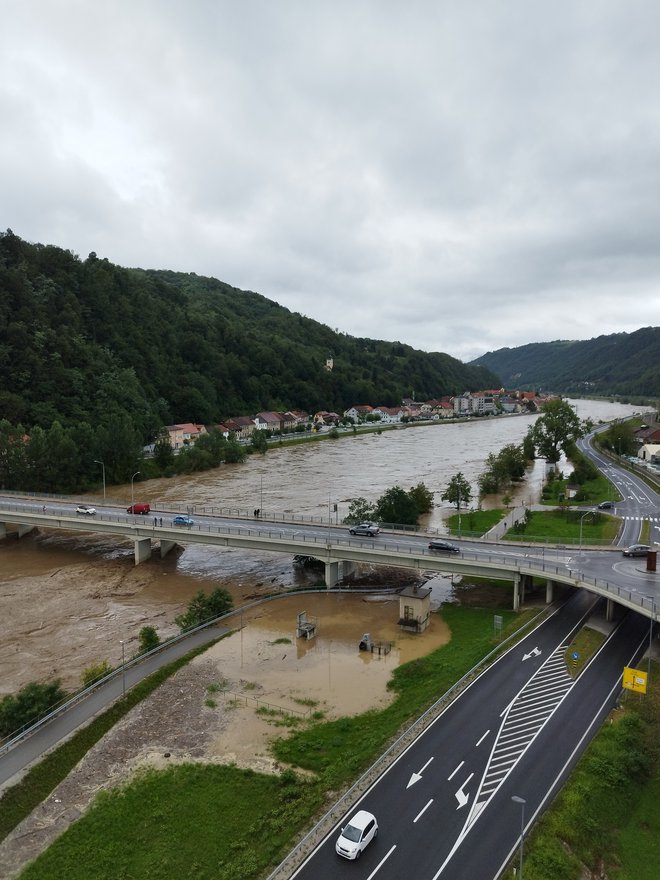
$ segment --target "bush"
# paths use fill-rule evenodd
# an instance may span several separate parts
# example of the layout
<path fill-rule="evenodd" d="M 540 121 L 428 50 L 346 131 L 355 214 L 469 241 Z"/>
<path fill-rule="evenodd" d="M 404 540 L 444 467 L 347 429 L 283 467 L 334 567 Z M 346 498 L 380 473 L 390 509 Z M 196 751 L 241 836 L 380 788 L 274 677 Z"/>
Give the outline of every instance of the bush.
<path fill-rule="evenodd" d="M 152 650 L 160 645 L 160 639 L 154 627 L 150 626 L 144 626 L 139 632 L 139 646 L 138 655 L 146 653 Z"/>
<path fill-rule="evenodd" d="M 30 683 L 23 688 L 15 695 L 7 695 L 0 702 L 0 736 L 7 736 L 22 727 L 35 721 L 66 699 L 67 693 L 61 688 L 59 679 L 48 683 Z"/>
<path fill-rule="evenodd" d="M 104 660 L 93 665 L 84 670 L 81 677 L 83 686 L 87 687 L 104 678 L 113 671 L 113 667 L 108 662 Z"/>
<path fill-rule="evenodd" d="M 184 631 L 195 627 L 207 621 L 220 616 L 231 610 L 233 606 L 232 596 L 224 588 L 218 588 L 208 596 L 201 590 L 192 598 L 186 611 L 175 619 L 176 624 Z"/>

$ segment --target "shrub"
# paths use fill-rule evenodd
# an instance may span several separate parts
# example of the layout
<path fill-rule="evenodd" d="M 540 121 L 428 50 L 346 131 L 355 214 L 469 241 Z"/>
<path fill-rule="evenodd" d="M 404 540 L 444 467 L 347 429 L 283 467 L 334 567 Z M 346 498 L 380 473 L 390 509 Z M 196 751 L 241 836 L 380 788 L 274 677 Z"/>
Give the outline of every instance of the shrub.
<path fill-rule="evenodd" d="M 0 702 L 0 736 L 7 736 L 22 727 L 38 719 L 66 698 L 68 694 L 61 688 L 59 679 L 48 683 L 30 683 L 23 688 L 15 695 L 7 695 Z"/>
<path fill-rule="evenodd" d="M 83 686 L 87 687 L 104 678 L 113 671 L 113 667 L 108 662 L 104 660 L 89 667 L 84 670 L 81 677 Z"/>

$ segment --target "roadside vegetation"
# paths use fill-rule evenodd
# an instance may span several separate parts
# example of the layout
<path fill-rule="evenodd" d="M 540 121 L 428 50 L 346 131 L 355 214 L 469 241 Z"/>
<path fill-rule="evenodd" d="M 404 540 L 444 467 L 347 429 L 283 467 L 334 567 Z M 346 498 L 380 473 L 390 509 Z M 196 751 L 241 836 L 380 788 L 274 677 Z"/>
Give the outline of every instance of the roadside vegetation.
<path fill-rule="evenodd" d="M 483 535 L 500 522 L 507 511 L 502 508 L 488 510 L 477 510 L 471 509 L 461 514 L 460 519 L 458 514 L 454 514 L 445 521 L 450 534 L 454 536 L 473 536 L 478 537 Z"/>
<path fill-rule="evenodd" d="M 649 691 L 644 697 L 627 693 L 622 708 L 614 711 L 588 749 L 552 807 L 546 812 L 525 844 L 524 880 L 581 880 L 586 876 L 608 877 L 612 880 L 657 880 L 660 868 L 660 684 L 660 665 L 653 663 Z"/>
<path fill-rule="evenodd" d="M 4 838 L 45 799 L 94 745 L 119 721 L 163 682 L 196 656 L 206 651 L 210 644 L 193 650 L 181 658 L 163 667 L 130 690 L 108 710 L 99 715 L 88 725 L 81 729 L 27 772 L 20 782 L 6 790 L 0 800 L 0 841 Z"/>
<path fill-rule="evenodd" d="M 524 516 L 503 536 L 504 540 L 522 541 L 535 543 L 564 544 L 578 545 L 580 541 L 584 545 L 609 545 L 616 537 L 619 527 L 618 519 L 593 511 L 586 515 L 584 511 L 568 509 L 541 511 L 532 511 L 527 509 Z"/>

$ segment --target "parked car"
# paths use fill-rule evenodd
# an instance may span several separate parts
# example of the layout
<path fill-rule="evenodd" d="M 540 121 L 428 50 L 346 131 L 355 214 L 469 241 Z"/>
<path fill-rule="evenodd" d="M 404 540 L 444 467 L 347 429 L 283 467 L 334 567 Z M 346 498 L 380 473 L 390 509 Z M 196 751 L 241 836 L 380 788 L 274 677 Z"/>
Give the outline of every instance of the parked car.
<path fill-rule="evenodd" d="M 127 508 L 127 513 L 135 514 L 146 515 L 150 513 L 150 507 L 149 503 L 135 503 Z"/>
<path fill-rule="evenodd" d="M 86 515 L 90 515 L 92 516 L 96 514 L 96 509 L 93 507 L 85 504 L 81 504 L 77 506 L 76 511 L 77 514 Z"/>
<path fill-rule="evenodd" d="M 370 523 L 361 523 L 350 527 L 349 531 L 351 535 L 361 535 L 373 537 L 379 534 L 379 528 L 377 525 Z"/>
<path fill-rule="evenodd" d="M 607 509 L 611 509 L 615 506 L 613 501 L 604 501 L 598 504 L 598 509 L 603 510 Z"/>
<path fill-rule="evenodd" d="M 353 860 L 358 859 L 369 843 L 377 836 L 378 828 L 376 817 L 368 811 L 360 810 L 353 817 L 346 826 L 341 829 L 341 833 L 336 843 L 336 850 L 337 854 L 347 859 Z"/>
<path fill-rule="evenodd" d="M 648 553 L 651 548 L 649 545 L 643 544 L 633 544 L 626 548 L 622 551 L 623 555 L 629 557 L 645 557 Z"/>
<path fill-rule="evenodd" d="M 173 524 L 177 525 L 192 526 L 194 523 L 193 519 L 186 515 L 176 515 L 173 520 Z"/>
<path fill-rule="evenodd" d="M 460 548 L 457 546 L 447 541 L 434 539 L 429 542 L 428 547 L 430 550 L 455 553 L 460 553 Z"/>

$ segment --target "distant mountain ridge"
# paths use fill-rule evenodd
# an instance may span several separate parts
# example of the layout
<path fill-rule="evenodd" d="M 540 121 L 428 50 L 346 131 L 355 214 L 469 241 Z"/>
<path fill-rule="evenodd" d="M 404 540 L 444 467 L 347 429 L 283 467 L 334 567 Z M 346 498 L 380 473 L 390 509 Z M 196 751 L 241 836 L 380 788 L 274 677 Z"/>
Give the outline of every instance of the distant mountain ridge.
<path fill-rule="evenodd" d="M 544 343 L 532 343 L 514 348 L 505 348 L 490 352 L 472 361 L 473 366 L 486 367 L 500 376 L 505 387 L 550 391 L 567 394 L 585 394 L 659 397 L 660 393 L 660 327 L 645 327 L 634 332 L 605 335 L 582 341 L 561 340 Z"/>

